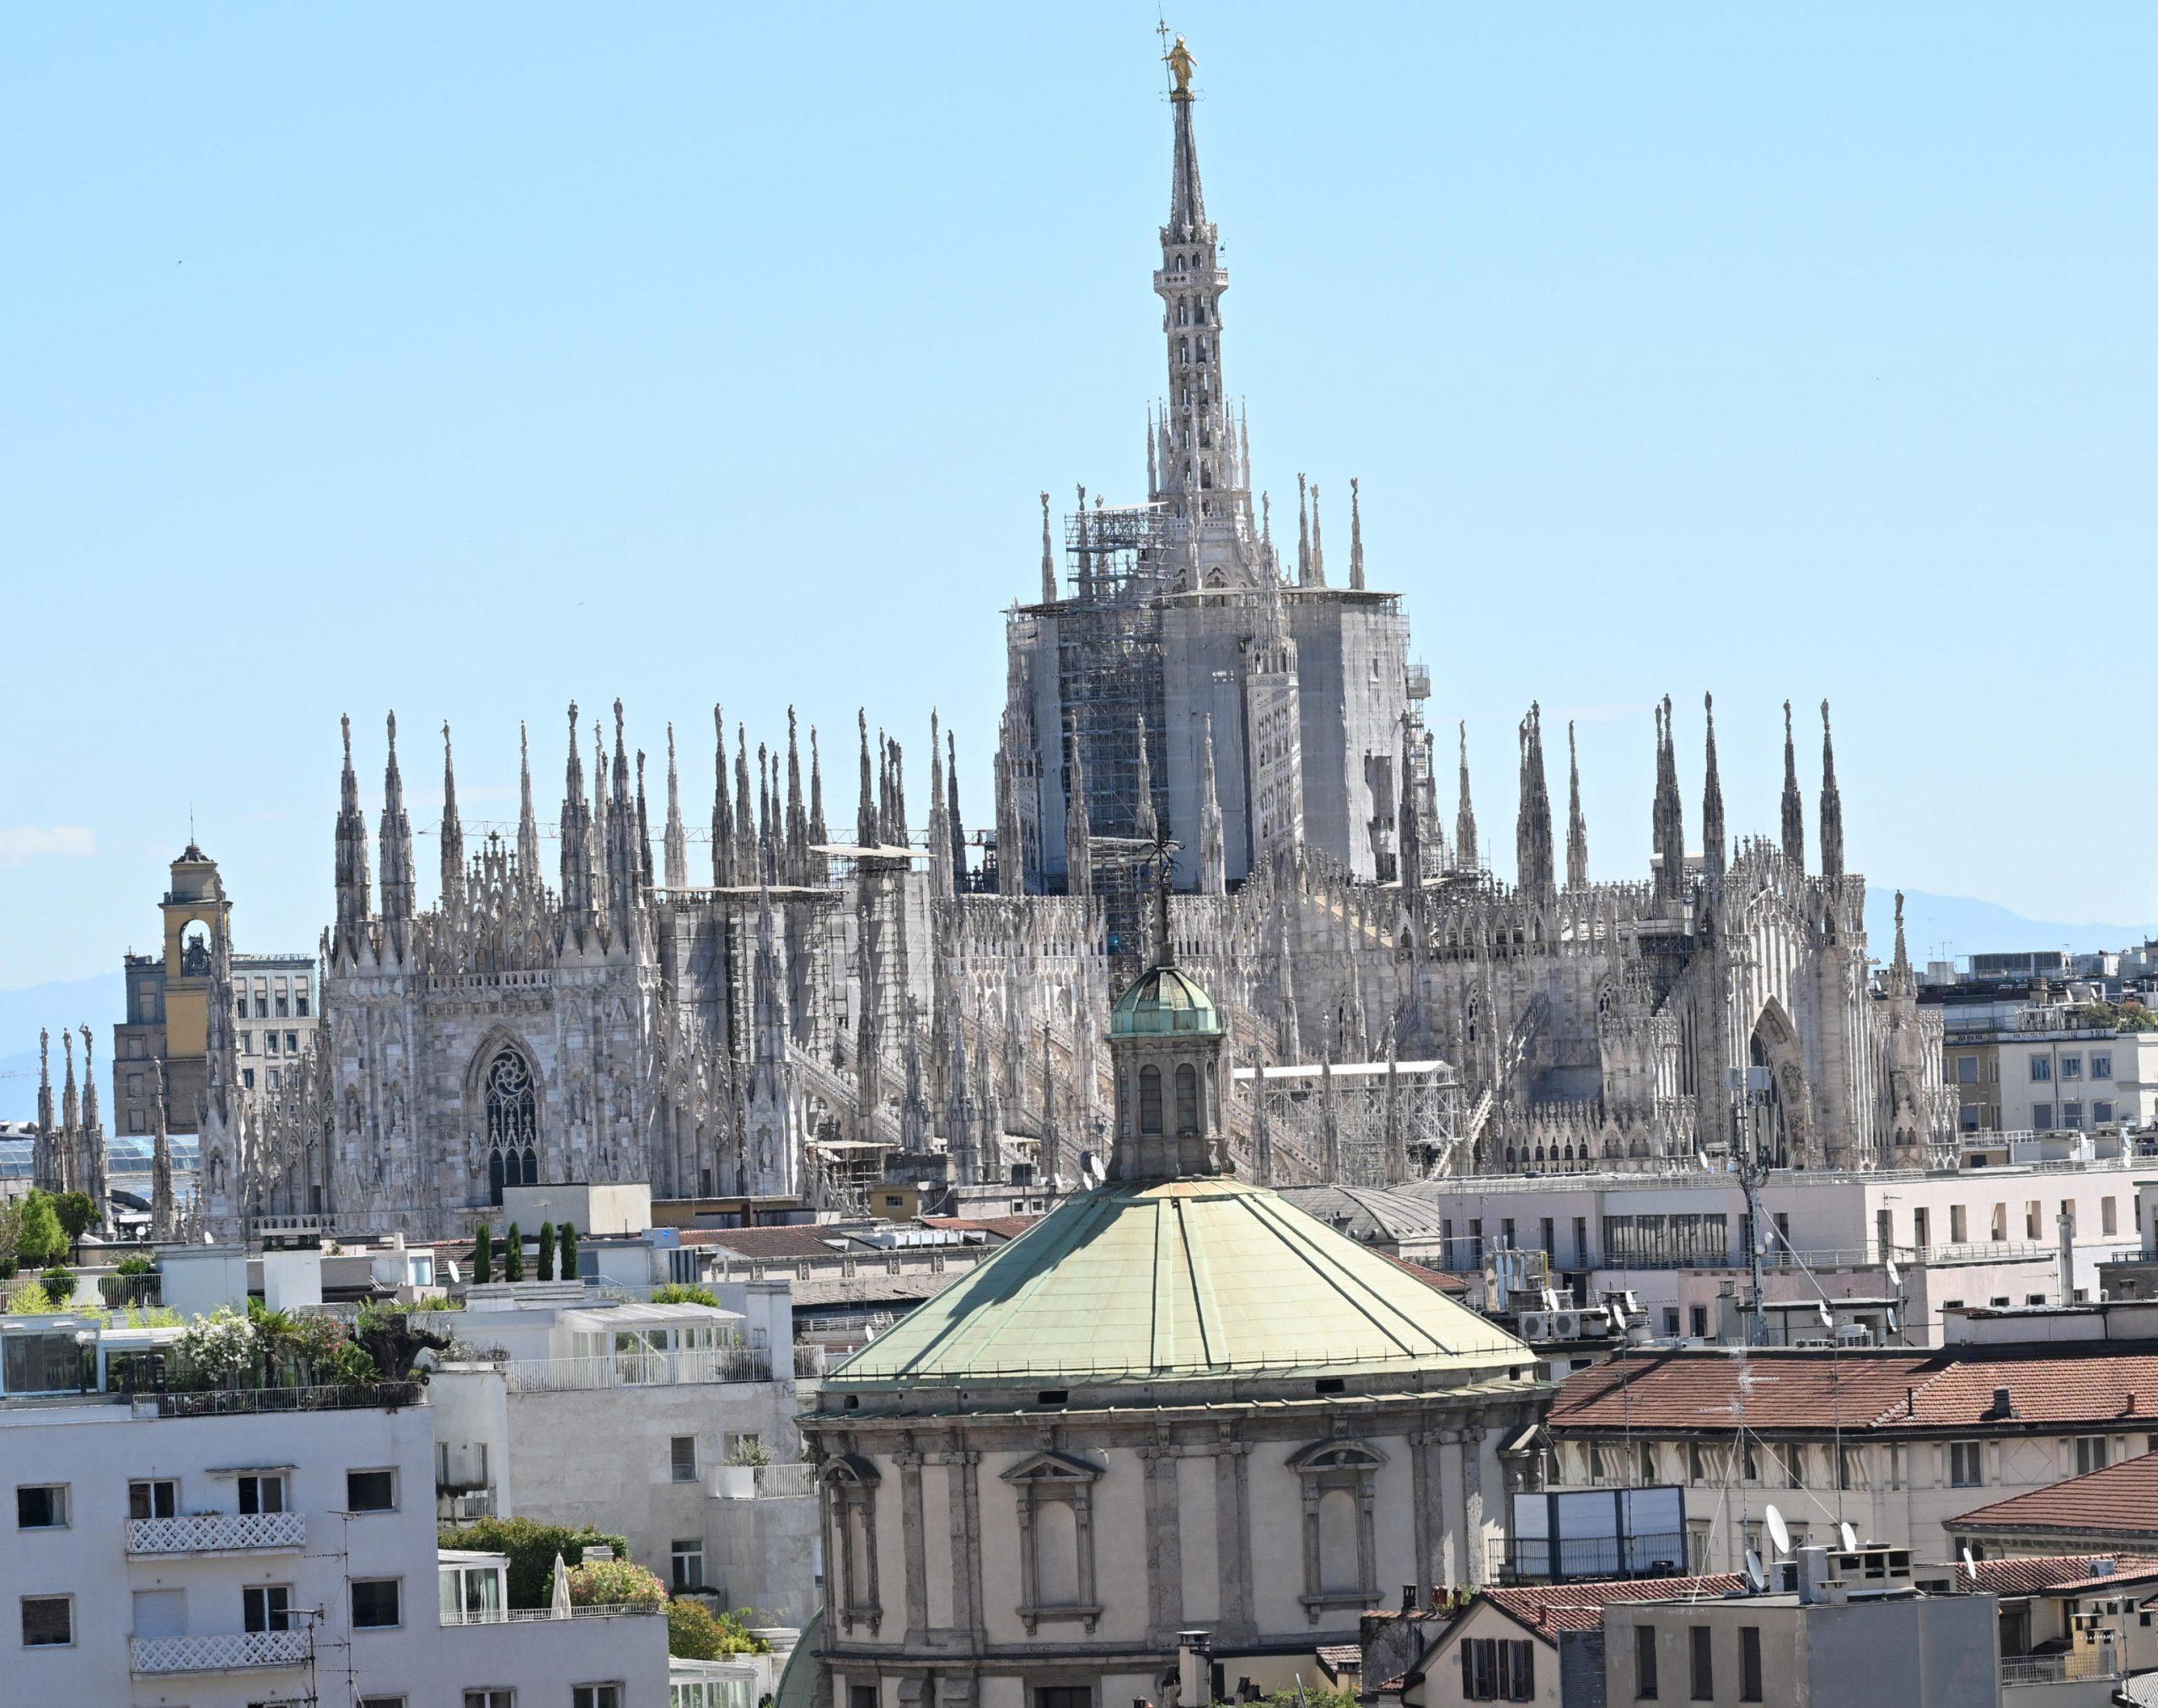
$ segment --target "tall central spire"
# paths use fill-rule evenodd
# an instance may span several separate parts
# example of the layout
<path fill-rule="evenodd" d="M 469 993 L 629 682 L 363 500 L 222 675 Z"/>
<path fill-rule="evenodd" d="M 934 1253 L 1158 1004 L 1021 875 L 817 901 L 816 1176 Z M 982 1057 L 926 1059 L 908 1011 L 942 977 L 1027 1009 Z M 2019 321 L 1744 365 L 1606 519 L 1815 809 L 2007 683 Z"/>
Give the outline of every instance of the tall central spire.
<path fill-rule="evenodd" d="M 1235 580 L 1248 580 L 1248 457 L 1227 406 L 1222 383 L 1221 300 L 1229 280 L 1219 260 L 1217 231 L 1205 213 L 1193 119 L 1192 57 L 1180 37 L 1164 58 L 1172 73 L 1173 126 L 1172 194 L 1168 220 L 1161 227 L 1162 264 L 1154 277 L 1154 288 L 1162 301 L 1168 389 L 1157 427 L 1150 497 L 1169 517 L 1189 524 L 1189 563 L 1194 582 L 1232 564 Z"/>

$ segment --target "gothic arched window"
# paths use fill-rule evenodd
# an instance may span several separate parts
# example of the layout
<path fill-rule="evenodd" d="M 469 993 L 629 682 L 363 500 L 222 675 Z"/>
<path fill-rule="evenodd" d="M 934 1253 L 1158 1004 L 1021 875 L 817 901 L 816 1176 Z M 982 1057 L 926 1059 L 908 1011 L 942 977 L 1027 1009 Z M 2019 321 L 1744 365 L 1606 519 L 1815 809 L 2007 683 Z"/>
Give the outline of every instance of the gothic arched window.
<path fill-rule="evenodd" d="M 1139 1104 L 1140 1130 L 1142 1134 L 1158 1135 L 1162 1131 L 1163 1109 L 1162 1076 L 1158 1066 L 1150 1065 L 1141 1067 L 1139 1077 Z"/>
<path fill-rule="evenodd" d="M 536 1128 L 536 1093 L 529 1064 L 519 1052 L 505 1047 L 486 1068 L 483 1082 L 489 1156 L 488 1168 L 491 1202 L 500 1205 L 505 1184 L 537 1184 Z"/>
<path fill-rule="evenodd" d="M 1188 1062 L 1177 1065 L 1174 1077 L 1177 1131 L 1179 1135 L 1195 1134 L 1200 1131 L 1198 1082 L 1196 1070 L 1193 1064 Z"/>

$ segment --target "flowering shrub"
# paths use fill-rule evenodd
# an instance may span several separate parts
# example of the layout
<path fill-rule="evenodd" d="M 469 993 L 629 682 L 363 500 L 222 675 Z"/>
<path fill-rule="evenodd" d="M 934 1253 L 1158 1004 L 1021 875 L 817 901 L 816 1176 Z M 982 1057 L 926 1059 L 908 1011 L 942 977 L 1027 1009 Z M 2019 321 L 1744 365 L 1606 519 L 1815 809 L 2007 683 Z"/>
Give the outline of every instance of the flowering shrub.
<path fill-rule="evenodd" d="M 668 1599 L 663 1584 L 653 1572 L 629 1560 L 618 1558 L 611 1560 L 597 1560 L 570 1567 L 567 1573 L 572 1603 L 577 1605 L 629 1603 L 658 1605 Z"/>

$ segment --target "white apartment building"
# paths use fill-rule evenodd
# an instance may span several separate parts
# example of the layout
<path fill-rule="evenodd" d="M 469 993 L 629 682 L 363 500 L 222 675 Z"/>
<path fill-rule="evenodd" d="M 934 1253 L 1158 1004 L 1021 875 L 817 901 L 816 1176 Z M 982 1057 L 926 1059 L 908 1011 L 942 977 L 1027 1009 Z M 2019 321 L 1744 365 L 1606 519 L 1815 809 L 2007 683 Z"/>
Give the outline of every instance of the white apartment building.
<path fill-rule="evenodd" d="M 1876 1344 L 1936 1345 L 1948 1309 L 2064 1303 L 2098 1296 L 2098 1264 L 2141 1249 L 2138 1178 L 2158 1179 L 2158 1157 L 2091 1155 L 2079 1160 L 1922 1171 L 1777 1172 L 1761 1188 L 1769 1300 L 1809 1308 L 1824 1291 L 1838 1302 L 1838 1320 L 1870 1324 Z M 1449 1270 L 1478 1270 L 1495 1244 L 1548 1253 L 1553 1272 L 1586 1304 L 1612 1292 L 1632 1292 L 1653 1337 L 1719 1339 L 1720 1301 L 1747 1286 L 1753 1229 L 1743 1189 L 1731 1174 L 1694 1168 L 1680 1173 L 1438 1178 L 1395 1189 L 1436 1209 Z M 2068 1225 L 2068 1286 L 2061 1286 L 2063 1218 Z"/>
<path fill-rule="evenodd" d="M 433 1489 L 434 1425 L 424 1388 L 402 1383 L 357 1390 L 180 1393 L 155 1389 L 157 1344 L 178 1330 L 102 1331 L 95 1319 L 0 1317 L 0 1699 L 10 1703 L 220 1708 L 305 1700 L 389 1708 L 638 1708 L 668 1701 L 667 1625 L 656 1614 L 596 1609 L 560 1618 L 509 1612 L 502 1555 L 443 1556 L 437 1549 Z"/>
<path fill-rule="evenodd" d="M 436 1487 L 445 1522 L 497 1513 L 621 1533 L 632 1555 L 679 1592 L 707 1592 L 727 1606 L 755 1609 L 768 1624 L 800 1628 L 821 1603 L 817 1501 L 808 1465 L 799 1462 L 791 1298 L 784 1281 L 717 1286 L 729 1308 L 606 1299 L 575 1283 L 496 1284 L 469 1290 L 466 1312 L 450 1319 L 460 1340 L 500 1356 L 443 1366 L 429 1391 L 436 1427 Z"/>

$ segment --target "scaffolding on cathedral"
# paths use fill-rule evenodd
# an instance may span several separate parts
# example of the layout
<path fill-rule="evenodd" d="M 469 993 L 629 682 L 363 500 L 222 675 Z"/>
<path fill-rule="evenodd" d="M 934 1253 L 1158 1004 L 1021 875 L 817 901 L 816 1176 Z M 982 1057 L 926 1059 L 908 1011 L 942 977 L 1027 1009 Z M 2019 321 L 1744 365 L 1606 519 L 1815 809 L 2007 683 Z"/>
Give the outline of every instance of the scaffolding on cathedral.
<path fill-rule="evenodd" d="M 1447 1061 L 1428 1059 L 1415 1061 L 1308 1064 L 1234 1070 L 1231 1077 L 1242 1100 L 1261 1099 L 1270 1134 L 1318 1164 L 1323 1180 L 1350 1185 L 1385 1186 L 1428 1177 L 1444 1169 L 1462 1131 L 1463 1099 L 1459 1077 Z"/>

